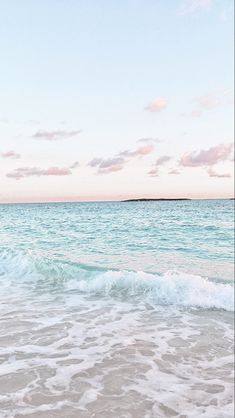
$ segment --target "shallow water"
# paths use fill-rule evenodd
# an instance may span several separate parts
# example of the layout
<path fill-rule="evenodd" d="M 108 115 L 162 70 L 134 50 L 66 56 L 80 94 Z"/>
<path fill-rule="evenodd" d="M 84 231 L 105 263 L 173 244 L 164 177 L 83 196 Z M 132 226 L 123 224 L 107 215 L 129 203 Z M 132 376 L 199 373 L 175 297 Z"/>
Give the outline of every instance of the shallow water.
<path fill-rule="evenodd" d="M 95 203 L 11 205 L 0 205 L 0 418 L 32 417 L 37 418 L 59 417 L 146 418 L 157 417 L 197 417 L 220 418 L 233 417 L 233 201 L 187 201 L 179 202 Z"/>

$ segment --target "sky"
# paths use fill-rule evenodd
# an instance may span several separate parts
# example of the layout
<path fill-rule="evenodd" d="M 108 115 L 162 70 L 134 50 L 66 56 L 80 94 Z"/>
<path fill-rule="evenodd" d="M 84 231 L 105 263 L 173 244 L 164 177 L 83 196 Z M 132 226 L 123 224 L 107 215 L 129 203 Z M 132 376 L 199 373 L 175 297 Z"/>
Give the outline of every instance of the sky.
<path fill-rule="evenodd" d="M 0 202 L 24 202 L 114 200 L 140 197 L 163 198 L 231 198 L 233 194 L 233 0 L 39 0 L 0 0 L 0 50 L 1 54 L 0 79 Z"/>

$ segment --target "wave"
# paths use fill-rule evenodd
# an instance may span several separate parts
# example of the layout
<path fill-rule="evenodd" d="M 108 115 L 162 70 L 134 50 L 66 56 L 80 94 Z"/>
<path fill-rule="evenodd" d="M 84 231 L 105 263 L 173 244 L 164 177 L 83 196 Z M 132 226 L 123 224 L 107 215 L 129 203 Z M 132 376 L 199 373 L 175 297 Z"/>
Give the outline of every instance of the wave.
<path fill-rule="evenodd" d="M 101 268 L 97 268 L 78 263 L 74 263 L 42 257 L 37 257 L 19 252 L 11 253 L 13 252 L 5 251 L 0 254 L 0 276 L 2 284 L 8 280 L 14 286 L 20 287 L 22 282 L 33 288 L 34 291 L 62 291 L 67 292 L 76 291 L 80 293 L 91 294 L 102 296 L 123 297 L 129 300 L 137 298 L 143 301 L 149 302 L 156 305 L 173 305 L 185 307 L 194 307 L 206 309 L 222 309 L 228 311 L 234 311 L 234 289 L 232 285 L 214 282 L 203 277 L 176 271 L 175 272 L 169 271 L 162 275 L 147 273 L 140 271 L 128 271 L 124 270 L 118 271 Z"/>
<path fill-rule="evenodd" d="M 74 280 L 67 283 L 67 286 L 71 289 L 76 289 L 82 292 L 108 295 L 115 296 L 121 295 L 131 297 L 140 296 L 152 303 L 160 305 L 175 305 L 187 307 L 213 308 L 233 311 L 234 307 L 234 297 L 233 286 L 226 284 L 214 283 L 202 277 L 178 272 L 167 272 L 161 276 L 142 272 L 114 271 L 108 271 L 104 273 L 99 273 L 91 279 L 87 280 Z"/>

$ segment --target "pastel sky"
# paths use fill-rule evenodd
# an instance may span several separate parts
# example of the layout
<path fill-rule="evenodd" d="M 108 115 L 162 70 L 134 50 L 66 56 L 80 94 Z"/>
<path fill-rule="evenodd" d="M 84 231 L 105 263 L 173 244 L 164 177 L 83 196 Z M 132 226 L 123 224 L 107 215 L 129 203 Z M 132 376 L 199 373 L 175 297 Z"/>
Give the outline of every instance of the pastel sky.
<path fill-rule="evenodd" d="M 0 1 L 0 49 L 1 53 L 0 84 L 0 202 L 69 201 L 92 200 L 115 200 L 133 197 L 155 197 L 228 198 L 233 194 L 233 0 L 228 0 L 24 0 Z"/>

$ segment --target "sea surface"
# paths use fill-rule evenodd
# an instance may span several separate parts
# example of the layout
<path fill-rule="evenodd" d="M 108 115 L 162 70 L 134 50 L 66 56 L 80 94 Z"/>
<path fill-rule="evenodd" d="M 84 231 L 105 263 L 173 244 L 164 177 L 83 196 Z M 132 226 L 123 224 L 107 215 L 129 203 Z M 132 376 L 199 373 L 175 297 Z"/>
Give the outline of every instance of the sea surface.
<path fill-rule="evenodd" d="M 0 418 L 158 418 L 165 417 L 192 418 L 233 418 L 233 256 L 233 219 L 234 200 L 205 200 L 203 201 L 73 203 L 0 205 Z"/>

